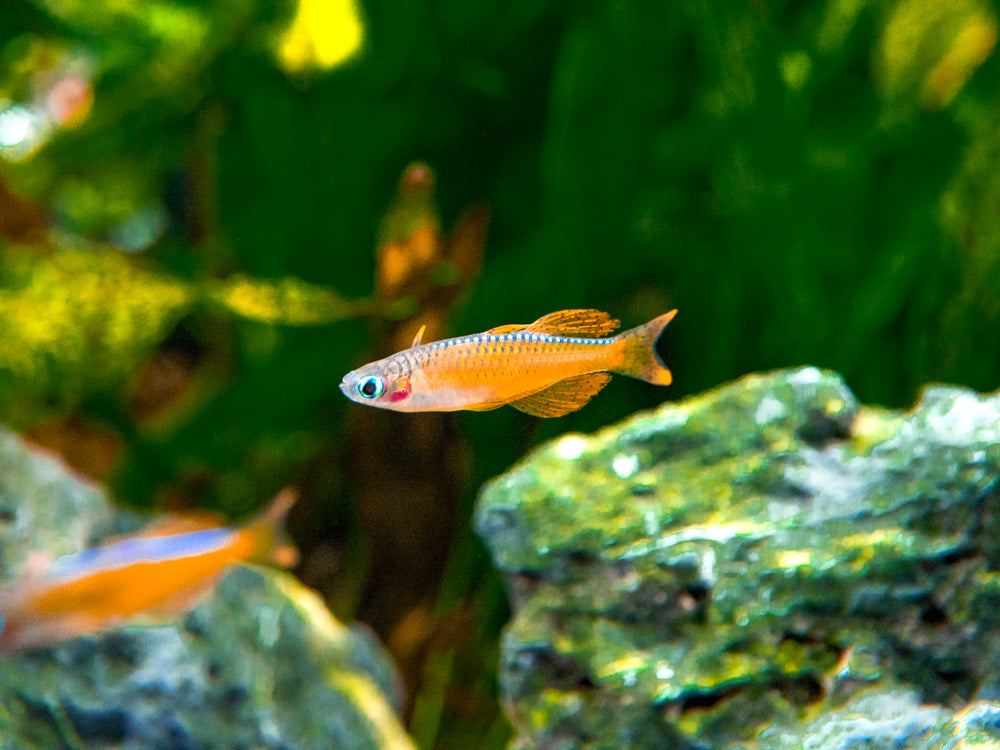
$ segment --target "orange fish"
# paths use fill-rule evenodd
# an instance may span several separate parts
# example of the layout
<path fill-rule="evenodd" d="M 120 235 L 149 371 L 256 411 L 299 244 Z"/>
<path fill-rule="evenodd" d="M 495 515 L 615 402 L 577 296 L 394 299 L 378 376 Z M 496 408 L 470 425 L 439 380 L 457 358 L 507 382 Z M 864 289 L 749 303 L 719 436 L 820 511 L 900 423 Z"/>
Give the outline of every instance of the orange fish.
<path fill-rule="evenodd" d="M 0 587 L 0 648 L 17 649 L 45 645 L 115 625 L 138 614 L 175 615 L 189 607 L 198 596 L 210 590 L 228 564 L 241 561 L 271 561 L 286 566 L 295 563 L 295 550 L 282 542 L 281 524 L 296 497 L 288 488 L 279 493 L 262 515 L 241 527 L 206 526 L 204 522 L 179 517 L 147 532 L 55 560 L 43 569 L 37 563 L 20 579 Z M 180 533 L 165 533 L 169 528 Z"/>
<path fill-rule="evenodd" d="M 351 401 L 399 411 L 491 410 L 506 404 L 538 417 L 556 417 L 577 410 L 605 386 L 614 372 L 663 386 L 672 383 L 672 375 L 655 351 L 656 341 L 677 310 L 671 311 L 645 324 L 609 338 L 601 338 L 619 327 L 619 321 L 598 310 L 566 310 L 552 313 L 528 325 L 504 325 L 479 334 L 425 344 L 421 342 L 424 327 L 417 333 L 411 348 L 348 373 L 339 387 Z"/>

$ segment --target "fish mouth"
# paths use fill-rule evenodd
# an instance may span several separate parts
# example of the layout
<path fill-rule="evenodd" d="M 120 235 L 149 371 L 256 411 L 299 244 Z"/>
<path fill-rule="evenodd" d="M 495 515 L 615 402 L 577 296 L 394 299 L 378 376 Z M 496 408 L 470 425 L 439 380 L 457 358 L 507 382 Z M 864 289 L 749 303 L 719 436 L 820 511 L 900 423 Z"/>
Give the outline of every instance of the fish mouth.
<path fill-rule="evenodd" d="M 346 380 L 340 383 L 340 389 L 346 397 L 350 398 L 349 387 Z"/>

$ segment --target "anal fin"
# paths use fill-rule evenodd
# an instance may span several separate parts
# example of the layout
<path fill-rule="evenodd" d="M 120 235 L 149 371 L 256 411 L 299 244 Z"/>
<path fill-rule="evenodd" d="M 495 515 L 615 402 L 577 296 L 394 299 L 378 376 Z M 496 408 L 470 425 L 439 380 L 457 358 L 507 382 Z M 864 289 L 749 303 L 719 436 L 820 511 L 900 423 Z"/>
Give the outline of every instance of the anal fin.
<path fill-rule="evenodd" d="M 501 401 L 490 401 L 482 403 L 463 407 L 467 410 L 478 411 L 488 411 L 497 409 L 509 402 Z"/>
<path fill-rule="evenodd" d="M 609 382 L 611 375 L 604 372 L 599 372 L 570 377 L 547 388 L 517 400 L 510 402 L 511 406 L 523 412 L 540 417 L 557 417 L 577 410 L 583 406 Z"/>

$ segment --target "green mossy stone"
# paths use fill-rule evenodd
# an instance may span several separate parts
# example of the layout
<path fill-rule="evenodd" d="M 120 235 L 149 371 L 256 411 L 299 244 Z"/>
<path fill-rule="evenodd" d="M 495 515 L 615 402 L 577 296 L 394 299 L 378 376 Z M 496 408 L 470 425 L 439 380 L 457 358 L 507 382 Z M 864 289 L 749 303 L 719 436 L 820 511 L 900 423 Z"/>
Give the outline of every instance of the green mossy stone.
<path fill-rule="evenodd" d="M 103 634 L 76 638 L 56 646 L 3 656 L 0 660 L 0 746 L 7 748 L 270 748 L 286 750 L 326 747 L 368 749 L 413 748 L 393 709 L 401 687 L 386 653 L 369 632 L 337 623 L 317 596 L 285 572 L 249 566 L 234 566 L 207 597 L 175 623 L 146 624 L 137 622 Z M 78 479 L 50 457 L 32 452 L 15 434 L 0 430 L 0 550 L 5 575 L 19 575 L 31 551 L 57 555 L 75 552 L 112 533 L 138 528 L 138 518 L 116 512 L 101 489 Z"/>
<path fill-rule="evenodd" d="M 507 580 L 516 615 L 503 636 L 500 684 L 519 747 L 715 747 L 754 739 L 773 724 L 798 729 L 843 706 L 857 691 L 906 686 L 925 704 L 952 704 L 996 697 L 1000 664 L 998 603 L 1000 434 L 1000 398 L 951 387 L 928 387 L 916 408 L 908 414 L 861 407 L 839 376 L 812 367 L 749 377 L 682 403 L 671 403 L 588 437 L 571 434 L 545 445 L 483 489 L 474 522 Z"/>
<path fill-rule="evenodd" d="M 922 705 L 914 692 L 882 686 L 869 689 L 840 709 L 830 711 L 814 720 L 792 728 L 776 726 L 764 729 L 754 747 L 760 750 L 801 750 L 805 748 L 828 748 L 840 750 L 949 750 L 962 747 L 977 750 L 997 750 L 1000 746 L 1000 707 L 994 702 L 980 701 L 958 710 L 932 705 Z"/>

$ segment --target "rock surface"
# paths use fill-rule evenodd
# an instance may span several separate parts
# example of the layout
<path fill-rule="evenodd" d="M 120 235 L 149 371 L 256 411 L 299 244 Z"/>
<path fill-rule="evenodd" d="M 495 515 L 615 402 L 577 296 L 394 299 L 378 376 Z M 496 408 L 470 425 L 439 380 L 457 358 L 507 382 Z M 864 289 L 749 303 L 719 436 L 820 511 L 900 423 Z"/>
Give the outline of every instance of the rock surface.
<path fill-rule="evenodd" d="M 805 748 L 826 748 L 842 750 L 950 750 L 963 747 L 979 750 L 995 750 L 999 748 L 1000 706 L 993 702 L 981 701 L 957 711 L 938 706 L 921 705 L 914 692 L 901 690 L 895 691 L 884 687 L 880 690 L 871 690 L 841 709 L 830 711 L 796 728 L 772 727 L 763 730 L 755 747 L 761 750 L 801 750 Z"/>
<path fill-rule="evenodd" d="M 545 445 L 483 489 L 474 522 L 507 580 L 515 614 L 501 644 L 501 687 L 518 748 L 690 748 L 712 747 L 913 748 L 1000 747 L 1000 646 L 1000 398 L 951 387 L 930 387 L 909 414 L 862 407 L 837 375 L 808 368 L 749 377 L 683 403 L 670 403 L 589 437 L 569 435 Z"/>
<path fill-rule="evenodd" d="M 19 654 L 5 654 L 0 661 L 0 746 L 7 748 L 156 748 L 190 750 L 206 748 L 395 748 L 409 750 L 413 747 L 391 707 L 398 688 L 394 670 L 380 645 L 366 631 L 351 629 L 334 620 L 318 598 L 285 572 L 237 565 L 221 579 L 215 591 L 174 624 L 147 625 L 133 624 L 103 635 L 79 637 L 57 646 Z M 20 573 L 31 551 L 68 555 L 109 535 L 137 528 L 139 519 L 115 512 L 101 489 L 75 478 L 57 461 L 29 450 L 15 435 L 0 430 L 0 568 L 8 578 Z"/>

